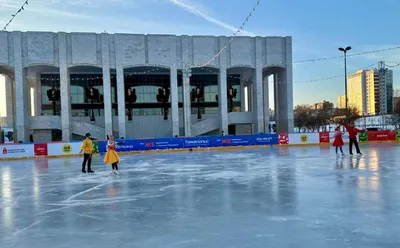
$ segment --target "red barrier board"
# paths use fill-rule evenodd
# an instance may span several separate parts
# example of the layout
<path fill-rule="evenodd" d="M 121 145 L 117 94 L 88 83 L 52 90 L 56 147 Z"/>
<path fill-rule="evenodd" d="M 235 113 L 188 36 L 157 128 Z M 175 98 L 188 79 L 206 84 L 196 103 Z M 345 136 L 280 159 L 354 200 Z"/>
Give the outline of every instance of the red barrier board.
<path fill-rule="evenodd" d="M 278 144 L 283 145 L 289 144 L 289 135 L 286 133 L 279 133 L 278 138 Z"/>
<path fill-rule="evenodd" d="M 322 143 L 330 143 L 330 139 L 329 134 L 330 136 L 329 132 L 320 132 L 319 135 L 319 142 Z"/>
<path fill-rule="evenodd" d="M 384 130 L 386 131 L 368 131 L 368 141 L 395 141 L 396 139 L 396 132 L 394 131 L 388 131 Z"/>
<path fill-rule="evenodd" d="M 34 144 L 34 152 L 35 156 L 47 156 L 48 154 L 48 149 L 47 144 Z"/>

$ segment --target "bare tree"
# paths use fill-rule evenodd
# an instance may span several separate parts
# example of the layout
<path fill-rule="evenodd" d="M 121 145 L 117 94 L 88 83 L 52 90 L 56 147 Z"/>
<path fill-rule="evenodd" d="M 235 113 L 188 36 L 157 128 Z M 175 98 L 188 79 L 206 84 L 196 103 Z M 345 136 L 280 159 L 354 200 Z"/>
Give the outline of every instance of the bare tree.
<path fill-rule="evenodd" d="M 322 128 L 323 132 L 327 130 L 327 125 L 332 123 L 332 117 L 335 109 L 313 109 L 313 107 L 309 105 L 299 105 L 295 107 L 294 114 L 294 119 L 295 125 L 299 130 L 300 133 L 302 128 L 312 132 L 318 131 Z"/>
<path fill-rule="evenodd" d="M 395 101 L 394 103 L 393 114 L 386 117 L 386 123 L 392 126 L 397 130 L 400 129 L 400 101 Z M 398 95 L 400 92 L 400 90 L 396 89 L 396 90 Z M 394 95 L 396 94 L 395 92 Z"/>
<path fill-rule="evenodd" d="M 393 96 L 396 97 L 400 97 L 400 89 L 393 89 Z"/>

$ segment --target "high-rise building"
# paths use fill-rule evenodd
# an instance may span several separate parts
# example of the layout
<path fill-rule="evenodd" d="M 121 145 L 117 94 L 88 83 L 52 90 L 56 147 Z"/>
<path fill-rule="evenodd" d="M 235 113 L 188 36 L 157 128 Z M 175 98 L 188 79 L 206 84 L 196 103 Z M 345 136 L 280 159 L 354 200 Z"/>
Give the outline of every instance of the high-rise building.
<path fill-rule="evenodd" d="M 329 110 L 334 108 L 334 104 L 328 101 L 323 100 L 322 102 L 317 103 L 316 102 L 313 106 L 314 109 L 319 110 Z"/>
<path fill-rule="evenodd" d="M 345 99 L 345 95 L 341 96 L 339 96 L 338 99 L 338 103 L 337 107 L 340 109 L 344 109 L 346 106 Z"/>
<path fill-rule="evenodd" d="M 366 72 L 366 78 L 367 92 L 366 96 L 367 100 L 367 113 L 372 115 L 385 114 L 392 113 L 393 109 L 393 71 L 388 69 L 384 67 L 384 62 L 379 62 L 379 69 L 370 70 Z"/>
<path fill-rule="evenodd" d="M 364 70 L 359 70 L 354 74 L 348 75 L 347 80 L 348 108 L 356 108 L 360 115 L 367 112 L 366 105 L 366 85 L 365 81 L 366 77 L 366 71 Z"/>
<path fill-rule="evenodd" d="M 365 70 L 360 70 L 353 74 L 348 76 L 348 108 L 356 107 L 360 114 L 376 115 L 392 113 L 393 107 L 393 71 L 386 68 L 385 69 L 384 62 L 379 62 L 379 69 Z"/>

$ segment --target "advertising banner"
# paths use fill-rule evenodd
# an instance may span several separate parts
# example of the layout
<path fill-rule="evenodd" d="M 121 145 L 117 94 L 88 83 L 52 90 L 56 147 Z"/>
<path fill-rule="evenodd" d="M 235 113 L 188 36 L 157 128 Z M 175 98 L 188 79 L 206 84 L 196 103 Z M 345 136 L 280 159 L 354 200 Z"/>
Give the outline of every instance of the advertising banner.
<path fill-rule="evenodd" d="M 396 130 L 396 140 L 399 141 L 400 141 L 400 130 Z"/>
<path fill-rule="evenodd" d="M 4 143 L 7 144 L 14 143 L 14 141 L 13 134 L 14 136 L 13 128 L 2 128 L 2 129 L 4 132 Z"/>
<path fill-rule="evenodd" d="M 289 134 L 289 144 L 292 145 L 311 144 L 319 144 L 319 133 L 296 133 L 294 134 Z"/>
<path fill-rule="evenodd" d="M 277 145 L 278 143 L 278 134 L 265 134 L 261 135 L 257 135 L 253 137 L 255 137 L 255 145 Z"/>
<path fill-rule="evenodd" d="M 365 142 L 369 140 L 369 131 L 365 131 L 367 132 L 358 133 L 358 140 L 361 142 Z"/>
<path fill-rule="evenodd" d="M 226 136 L 220 137 L 200 137 L 186 138 L 182 138 L 182 143 L 183 147 L 181 148 L 200 148 L 215 147 L 222 146 L 222 140 L 228 140 L 223 142 L 228 142 L 229 138 Z M 218 139 L 219 141 L 219 142 L 217 141 Z"/>
<path fill-rule="evenodd" d="M 37 156 L 47 156 L 48 154 L 48 148 L 47 144 L 34 144 L 34 155 Z"/>
<path fill-rule="evenodd" d="M 49 143 L 47 144 L 48 148 L 48 155 L 51 156 L 71 155 L 75 155 L 79 154 L 80 150 L 81 142 L 73 142 L 67 143 L 61 142 L 59 143 Z"/>
<path fill-rule="evenodd" d="M 278 144 L 282 145 L 286 145 L 289 144 L 289 135 L 286 133 L 280 133 L 278 137 Z"/>
<path fill-rule="evenodd" d="M 170 149 L 175 149 L 182 148 L 182 139 L 176 138 L 161 138 L 156 140 L 155 141 L 155 149 L 159 150 Z"/>
<path fill-rule="evenodd" d="M 368 141 L 392 141 L 396 140 L 396 132 L 394 131 L 388 131 L 384 130 L 386 131 L 368 131 Z M 361 137 L 360 138 L 361 140 Z"/>
<path fill-rule="evenodd" d="M 0 158 L 8 158 L 27 157 L 33 157 L 34 155 L 34 145 L 32 144 L 19 144 L 17 145 L 0 145 Z"/>
<path fill-rule="evenodd" d="M 217 137 L 216 141 L 215 146 L 222 146 L 226 147 L 233 146 L 246 146 L 267 145 L 274 145 L 278 144 L 278 135 L 276 134 L 264 134 L 260 135 L 251 135 L 233 136 L 229 136 Z"/>
<path fill-rule="evenodd" d="M 330 133 L 328 132 L 320 132 L 319 135 L 319 143 L 330 143 Z"/>
<path fill-rule="evenodd" d="M 182 138 L 165 138 L 155 139 L 133 140 L 117 140 L 116 152 L 142 151 L 151 150 L 158 150 L 192 148 L 205 148 L 227 146 L 242 146 L 265 145 L 273 145 L 278 144 L 278 134 L 265 134 L 261 135 L 223 136 L 198 137 Z M 105 153 L 106 149 L 107 141 L 98 141 L 98 148 L 100 153 Z"/>

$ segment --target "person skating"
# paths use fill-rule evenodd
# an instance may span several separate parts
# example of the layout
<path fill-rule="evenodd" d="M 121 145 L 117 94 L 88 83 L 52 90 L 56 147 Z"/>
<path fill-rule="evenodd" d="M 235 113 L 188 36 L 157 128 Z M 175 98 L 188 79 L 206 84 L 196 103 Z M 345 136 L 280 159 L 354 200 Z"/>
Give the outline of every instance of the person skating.
<path fill-rule="evenodd" d="M 91 173 L 95 172 L 91 170 L 91 164 L 93 149 L 93 142 L 92 142 L 90 133 L 86 133 L 85 138 L 82 143 L 80 153 L 84 152 L 84 158 L 82 164 L 82 173 L 86 173 L 85 167 L 87 162 L 88 171 L 86 172 Z"/>
<path fill-rule="evenodd" d="M 114 137 L 115 136 L 110 135 L 109 138 L 107 145 L 107 151 L 104 158 L 104 163 L 113 165 L 112 166 L 112 170 L 113 170 L 112 174 L 116 175 L 120 174 L 118 172 L 118 164 L 120 161 L 120 159 L 116 151 L 116 143 Z"/>
<path fill-rule="evenodd" d="M 344 143 L 342 138 L 343 134 L 340 130 L 340 126 L 338 126 L 335 128 L 335 132 L 333 137 L 334 139 L 332 146 L 333 145 L 336 149 L 336 153 L 338 156 L 338 148 L 340 148 L 341 154 L 344 155 L 344 153 L 342 149 L 342 147 L 344 144 Z"/>
<path fill-rule="evenodd" d="M 353 155 L 352 150 L 353 143 L 356 148 L 357 154 L 362 155 L 362 154 L 360 151 L 357 139 L 357 135 L 359 132 L 363 132 L 365 131 L 364 129 L 360 130 L 354 127 L 354 123 L 352 121 L 348 126 L 345 121 L 342 122 L 343 125 L 346 129 L 349 134 L 349 154 L 352 155 Z"/>

